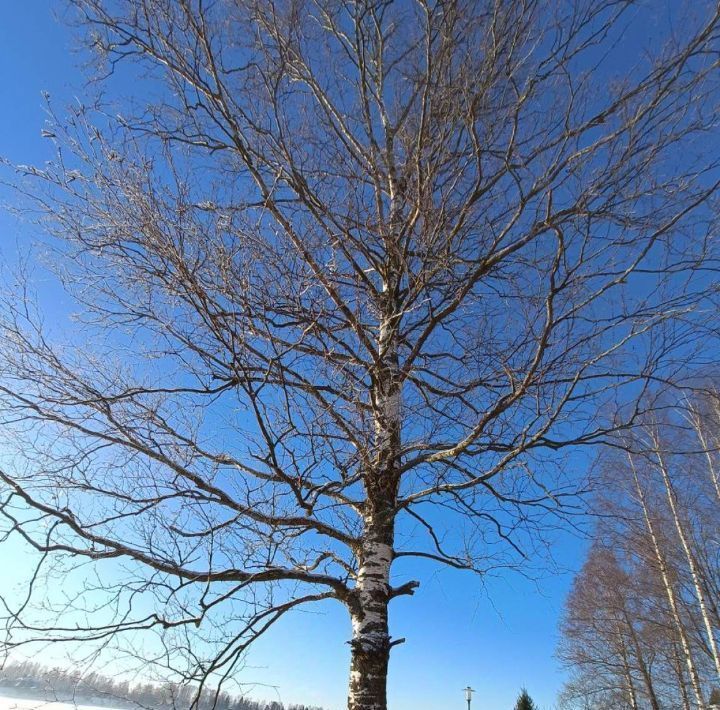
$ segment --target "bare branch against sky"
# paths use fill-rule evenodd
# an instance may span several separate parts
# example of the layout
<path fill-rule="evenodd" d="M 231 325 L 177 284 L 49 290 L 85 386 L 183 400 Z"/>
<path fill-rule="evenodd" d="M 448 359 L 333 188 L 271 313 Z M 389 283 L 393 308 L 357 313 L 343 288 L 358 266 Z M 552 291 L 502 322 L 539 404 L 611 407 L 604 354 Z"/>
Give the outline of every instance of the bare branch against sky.
<path fill-rule="evenodd" d="M 596 710 L 681 708 L 685 710 L 712 707 L 709 699 L 720 686 L 720 663 L 716 638 L 720 629 L 718 606 L 720 583 L 718 527 L 718 492 L 714 484 L 718 453 L 717 392 L 691 400 L 666 402 L 661 417 L 659 407 L 630 435 L 624 434 L 617 454 L 606 461 L 602 487 L 598 489 L 596 509 L 601 516 L 590 553 L 569 594 L 562 630 L 561 656 L 571 673 L 563 693 L 563 708 L 583 708 L 587 702 Z"/>
<path fill-rule="evenodd" d="M 36 612 L 46 590 L 36 583 L 24 603 L 5 607 L 11 649 L 41 639 L 106 641 L 153 631 L 164 648 L 148 661 L 212 687 L 231 676 L 247 645 L 293 608 L 328 599 L 345 606 L 352 622 L 349 710 L 385 710 L 390 638 L 387 609 L 394 598 L 415 593 L 417 582 L 393 575 L 395 560 L 419 558 L 481 574 L 495 566 L 521 567 L 544 530 L 571 513 L 583 476 L 570 465 L 576 447 L 602 445 L 635 423 L 643 391 L 659 383 L 681 383 L 706 356 L 712 330 L 719 156 L 706 143 L 717 128 L 720 9 L 698 2 L 686 14 L 669 2 L 670 19 L 649 53 L 628 51 L 629 25 L 658 8 L 614 0 L 346 2 L 318 0 L 73 0 L 81 26 L 101 62 L 100 85 L 129 62 L 148 80 L 132 101 L 110 110 L 99 101 L 54 114 L 45 134 L 58 148 L 49 165 L 21 168 L 18 186 L 55 244 L 54 264 L 80 315 L 63 338 L 46 324 L 24 285 L 7 293 L 1 314 L 0 416 L 18 447 L 1 474 L 5 528 L 41 552 L 40 568 L 74 575 L 119 559 L 122 574 L 111 586 L 86 580 L 55 614 Z"/>

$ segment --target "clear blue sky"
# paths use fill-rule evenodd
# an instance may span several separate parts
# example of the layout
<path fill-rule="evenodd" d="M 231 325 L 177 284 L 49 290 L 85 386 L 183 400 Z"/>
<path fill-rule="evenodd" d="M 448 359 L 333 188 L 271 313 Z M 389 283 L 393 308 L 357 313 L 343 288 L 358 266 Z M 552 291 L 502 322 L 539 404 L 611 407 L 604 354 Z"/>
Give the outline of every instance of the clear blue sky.
<path fill-rule="evenodd" d="M 472 710 L 511 710 L 520 687 L 525 685 L 541 708 L 551 709 L 563 677 L 553 656 L 557 639 L 557 623 L 571 578 L 570 573 L 552 574 L 535 584 L 517 575 L 483 582 L 464 574 L 420 566 L 414 573 L 422 584 L 416 597 L 397 600 L 392 609 L 392 637 L 407 637 L 407 642 L 395 649 L 391 663 L 389 694 L 391 710 L 433 710 L 465 707 L 461 689 L 470 683 L 477 691 Z M 70 30 L 54 19 L 53 10 L 62 8 L 63 3 L 50 0 L 0 1 L 0 155 L 16 163 L 38 163 L 50 157 L 51 146 L 39 136 L 45 119 L 42 91 L 49 91 L 57 106 L 66 105 L 84 90 L 79 57 L 72 52 L 73 40 Z M 340 710 L 345 702 L 350 630 L 345 611 L 332 605 L 291 617 L 271 635 L 261 640 L 247 659 L 245 680 L 275 686 L 282 701 L 320 704 L 331 710 Z M 33 238 L 33 234 L 4 211 L 0 212 L 0 254 L 9 259 Z M 580 563 L 582 543 L 569 537 L 557 540 L 558 561 L 571 567 Z M 26 555 L 20 547 L 0 548 L 0 569 L 22 570 Z M 278 696 L 272 689 L 257 687 L 252 695 L 272 699 Z M 12 199 L 8 191 L 0 188 L 0 200 Z"/>

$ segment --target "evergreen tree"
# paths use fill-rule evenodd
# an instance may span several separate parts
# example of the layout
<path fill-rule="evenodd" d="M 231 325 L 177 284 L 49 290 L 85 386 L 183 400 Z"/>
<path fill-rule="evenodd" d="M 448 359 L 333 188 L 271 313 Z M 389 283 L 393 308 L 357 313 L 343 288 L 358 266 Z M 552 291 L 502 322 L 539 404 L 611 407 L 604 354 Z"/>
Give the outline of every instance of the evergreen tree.
<path fill-rule="evenodd" d="M 527 690 L 523 688 L 518 698 L 515 706 L 515 710 L 537 710 L 537 707 L 527 692 Z"/>

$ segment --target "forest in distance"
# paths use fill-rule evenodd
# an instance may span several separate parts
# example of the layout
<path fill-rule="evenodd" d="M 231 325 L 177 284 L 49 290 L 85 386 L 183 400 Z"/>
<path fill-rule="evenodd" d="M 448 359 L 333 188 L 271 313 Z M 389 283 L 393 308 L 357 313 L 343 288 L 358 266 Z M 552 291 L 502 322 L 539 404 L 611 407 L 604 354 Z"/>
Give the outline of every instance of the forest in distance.
<path fill-rule="evenodd" d="M 190 707 L 197 695 L 197 688 L 175 683 L 160 684 L 145 682 L 135 684 L 95 672 L 84 674 L 79 671 L 45 666 L 33 661 L 16 661 L 0 667 L 0 696 L 6 695 L 48 701 L 72 702 L 123 710 L 145 708 L 156 710 Z M 286 704 L 276 701 L 268 702 L 248 699 L 232 695 L 225 691 L 208 688 L 200 694 L 196 707 L 200 710 L 300 710 L 323 710 L 317 707 L 298 704 Z"/>

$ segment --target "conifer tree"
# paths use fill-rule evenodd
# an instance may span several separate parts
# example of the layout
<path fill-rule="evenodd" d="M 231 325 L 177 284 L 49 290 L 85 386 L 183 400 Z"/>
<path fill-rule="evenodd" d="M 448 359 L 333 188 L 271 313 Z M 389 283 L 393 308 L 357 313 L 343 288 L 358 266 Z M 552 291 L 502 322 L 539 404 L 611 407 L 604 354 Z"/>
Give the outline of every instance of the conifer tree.
<path fill-rule="evenodd" d="M 525 688 L 523 688 L 518 698 L 515 706 L 515 710 L 537 710 L 537 707 Z"/>

